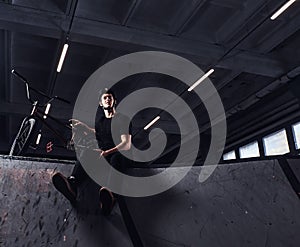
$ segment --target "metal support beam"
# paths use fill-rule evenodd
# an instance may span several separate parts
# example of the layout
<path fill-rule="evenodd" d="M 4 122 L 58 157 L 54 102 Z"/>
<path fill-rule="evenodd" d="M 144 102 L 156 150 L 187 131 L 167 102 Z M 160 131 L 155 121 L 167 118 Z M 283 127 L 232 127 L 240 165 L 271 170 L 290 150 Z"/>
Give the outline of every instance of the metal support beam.
<path fill-rule="evenodd" d="M 263 52 L 268 53 L 270 52 L 285 40 L 291 36 L 295 33 L 300 29 L 300 14 L 298 13 L 292 20 L 288 19 L 280 19 L 276 20 L 278 23 L 278 28 L 277 28 L 269 32 L 268 35 L 259 42 L 261 45 L 258 47 L 259 51 Z M 294 50 L 290 52 L 294 53 Z"/>
<path fill-rule="evenodd" d="M 134 14 L 138 7 L 142 1 L 143 0 L 133 0 L 128 10 L 123 19 L 122 24 L 124 26 L 126 26 L 130 19 Z"/>
<path fill-rule="evenodd" d="M 62 30 L 65 30 L 66 26 L 64 15 L 55 13 L 38 10 L 20 6 L 16 6 L 8 4 L 0 3 L 0 28 L 6 30 L 10 30 L 16 32 L 21 32 L 30 33 L 36 35 L 55 38 L 59 38 Z"/>
<path fill-rule="evenodd" d="M 227 42 L 237 33 L 244 29 L 245 29 L 245 25 L 247 25 L 247 21 L 253 17 L 253 16 L 258 15 L 261 9 L 266 6 L 267 2 L 262 0 L 258 0 L 260 1 L 247 1 L 243 8 L 239 10 L 227 20 L 217 32 L 216 35 L 217 39 L 220 43 Z M 240 24 L 243 23 L 243 25 Z"/>
<path fill-rule="evenodd" d="M 237 133 L 236 136 L 232 135 L 228 139 L 229 142 L 232 142 L 226 147 L 229 149 L 241 144 L 241 143 L 249 141 L 257 136 L 262 134 L 265 133 L 271 129 L 278 128 L 283 125 L 287 122 L 300 117 L 300 112 L 297 103 L 292 105 L 290 109 L 286 109 L 285 115 L 284 113 L 281 114 L 285 117 L 281 119 L 281 118 L 277 116 L 270 117 L 269 116 L 267 124 L 265 121 L 261 126 L 257 126 L 255 130 L 249 128 L 247 133 L 245 133 L 241 131 L 241 133 Z M 245 136 L 243 137 L 245 138 L 237 138 L 241 135 Z M 268 117 L 264 116 L 265 120 Z M 253 126 L 257 123 L 252 123 Z"/>
<path fill-rule="evenodd" d="M 236 0 L 211 0 L 210 3 L 216 6 L 219 6 L 228 8 L 232 8 L 236 9 L 240 8 L 244 5 L 244 1 Z"/>
<path fill-rule="evenodd" d="M 87 44 L 99 45 L 113 48 L 134 51 L 149 49 L 160 50 L 172 52 L 186 57 L 197 63 L 204 64 L 208 64 L 219 59 L 225 52 L 224 48 L 218 45 L 206 43 L 174 37 L 126 27 L 75 17 L 71 32 L 72 36 L 71 41 L 81 42 Z M 50 13 L 40 10 L 39 11 L 17 6 L 13 6 L 5 4 L 0 4 L 0 28 L 20 32 L 25 32 L 48 37 L 53 37 L 59 39 L 62 30 L 67 30 L 68 24 L 63 15 Z M 226 59 L 216 66 L 228 69 L 237 69 L 250 73 L 273 77 L 277 77 L 285 72 L 283 64 L 279 61 L 267 56 L 249 52 L 236 51 L 236 55 Z"/>
<path fill-rule="evenodd" d="M 196 6 L 193 6 L 193 8 L 189 10 L 189 12 L 185 14 L 185 19 L 181 21 L 181 25 L 177 25 L 177 27 L 173 28 L 177 31 L 175 31 L 175 35 L 178 36 L 180 35 L 187 25 L 193 18 L 198 12 L 201 7 L 206 3 L 206 0 L 199 0 Z"/>
<path fill-rule="evenodd" d="M 297 177 L 293 171 L 291 167 L 286 159 L 286 158 L 283 157 L 278 159 L 279 164 L 282 169 L 282 170 L 287 178 L 294 191 L 300 199 L 300 183 Z"/>
<path fill-rule="evenodd" d="M 74 22 L 72 33 L 72 41 L 94 44 L 103 44 L 106 46 L 113 46 L 113 48 L 127 50 L 136 51 L 148 49 L 160 50 L 172 52 L 186 57 L 197 63 L 204 64 L 208 64 L 219 59 L 225 52 L 224 48 L 218 45 L 205 43 L 201 43 L 198 41 L 182 39 L 165 35 L 157 34 L 146 31 L 136 30 L 131 28 L 92 21 L 76 18 Z M 240 69 L 246 72 L 273 77 L 277 77 L 284 73 L 284 67 L 281 61 L 271 58 L 265 55 L 261 55 L 254 53 L 241 51 L 237 51 L 235 55 L 221 61 L 216 67 L 228 69 Z"/>
<path fill-rule="evenodd" d="M 229 145 L 226 145 L 226 149 L 230 149 L 235 147 L 242 142 L 250 139 L 259 134 L 266 132 L 267 130 L 283 124 L 287 121 L 295 118 L 300 117 L 299 106 L 297 100 L 291 102 L 287 102 L 285 105 L 281 105 L 283 109 L 277 108 L 272 112 L 268 112 L 268 115 L 260 116 L 264 119 L 268 119 L 270 124 L 266 127 L 264 122 L 260 119 L 255 119 L 254 122 L 249 122 L 248 125 L 250 126 L 243 126 L 247 133 L 246 137 L 243 138 L 245 139 L 237 138 L 234 139 L 239 139 Z M 211 123 L 209 122 L 203 125 L 199 130 L 200 133 L 202 133 L 211 127 Z M 175 145 L 163 154 L 166 155 L 174 150 L 180 146 L 180 142 L 178 145 Z M 246 135 L 242 133 L 243 129 L 236 129 L 236 136 Z M 256 126 L 259 130 L 255 129 L 254 131 L 249 128 L 252 126 Z M 230 114 L 234 114 L 238 112 L 238 111 L 243 109 L 237 109 L 235 113 L 231 112 Z M 285 119 L 280 119 L 280 116 L 285 116 Z M 260 121 L 263 125 L 259 129 Z M 189 133 L 190 136 L 193 136 L 193 133 Z M 228 115 L 229 111 L 226 111 L 227 116 Z M 247 106 L 244 110 L 251 105 L 247 105 Z M 248 134 L 252 132 L 254 134 Z M 233 133 L 231 137 L 235 134 Z"/>
<path fill-rule="evenodd" d="M 292 127 L 291 125 L 287 125 L 285 128 L 287 136 L 288 142 L 290 153 L 295 154 L 296 152 L 295 142 L 294 139 Z"/>

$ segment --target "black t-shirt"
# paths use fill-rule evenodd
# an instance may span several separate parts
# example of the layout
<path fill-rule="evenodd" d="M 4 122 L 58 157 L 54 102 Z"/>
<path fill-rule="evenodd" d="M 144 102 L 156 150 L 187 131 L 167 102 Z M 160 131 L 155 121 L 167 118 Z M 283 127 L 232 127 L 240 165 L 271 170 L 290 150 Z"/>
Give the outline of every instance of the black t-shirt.
<path fill-rule="evenodd" d="M 120 140 L 121 135 L 128 134 L 132 135 L 132 126 L 128 117 L 120 113 L 116 113 L 113 117 L 114 118 L 106 118 L 104 114 L 102 108 L 100 112 L 99 109 L 96 116 L 95 122 L 96 140 L 97 138 L 99 148 L 106 150 L 115 147 L 118 143 L 114 143 L 111 131 L 111 129 L 112 119 L 114 122 L 114 129 L 118 132 L 113 134 L 115 135 L 119 138 L 119 142 L 121 142 L 121 138 Z"/>

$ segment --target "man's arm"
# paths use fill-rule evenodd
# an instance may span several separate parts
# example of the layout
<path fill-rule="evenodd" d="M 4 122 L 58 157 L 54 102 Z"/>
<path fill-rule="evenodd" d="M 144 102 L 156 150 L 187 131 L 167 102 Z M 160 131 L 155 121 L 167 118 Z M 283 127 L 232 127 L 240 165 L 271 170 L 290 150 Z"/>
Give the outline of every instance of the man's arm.
<path fill-rule="evenodd" d="M 100 155 L 105 157 L 106 156 L 112 153 L 123 150 L 129 150 L 131 147 L 131 135 L 129 134 L 125 134 L 121 135 L 121 142 L 119 144 L 112 148 L 108 150 L 102 151 Z"/>
<path fill-rule="evenodd" d="M 80 129 L 84 131 L 91 132 L 95 133 L 95 129 L 90 127 L 86 124 L 76 119 L 70 119 L 71 122 L 72 120 L 72 127 L 75 129 Z"/>

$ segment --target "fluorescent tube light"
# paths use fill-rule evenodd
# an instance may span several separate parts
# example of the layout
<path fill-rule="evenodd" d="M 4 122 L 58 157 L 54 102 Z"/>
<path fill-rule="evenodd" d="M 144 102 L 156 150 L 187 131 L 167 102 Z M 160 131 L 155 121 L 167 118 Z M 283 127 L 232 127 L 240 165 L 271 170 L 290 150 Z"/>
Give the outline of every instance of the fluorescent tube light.
<path fill-rule="evenodd" d="M 189 91 L 191 91 L 203 81 L 214 72 L 214 69 L 211 69 L 205 74 L 191 86 L 188 90 Z"/>
<path fill-rule="evenodd" d="M 57 72 L 60 72 L 65 58 L 69 45 L 68 44 L 64 44 L 64 45 L 61 55 L 57 68 Z"/>
<path fill-rule="evenodd" d="M 49 112 L 51 105 L 52 104 L 48 103 L 45 110 L 43 118 L 46 119 L 47 117 L 47 115 Z"/>
<path fill-rule="evenodd" d="M 156 122 L 160 119 L 160 116 L 158 116 L 155 118 L 148 124 L 144 127 L 144 130 L 146 130 L 150 127 Z"/>
<path fill-rule="evenodd" d="M 41 133 L 39 133 L 36 140 L 36 145 L 38 145 L 40 141 L 41 137 Z"/>
<path fill-rule="evenodd" d="M 271 20 L 274 20 L 280 15 L 289 7 L 297 0 L 290 0 L 287 2 L 281 7 L 271 16 Z"/>

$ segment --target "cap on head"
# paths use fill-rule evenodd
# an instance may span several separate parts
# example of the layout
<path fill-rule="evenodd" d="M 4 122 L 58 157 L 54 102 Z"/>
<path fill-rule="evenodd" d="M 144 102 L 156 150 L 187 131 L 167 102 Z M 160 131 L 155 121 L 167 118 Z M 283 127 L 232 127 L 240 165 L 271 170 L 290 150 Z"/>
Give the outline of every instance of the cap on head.
<path fill-rule="evenodd" d="M 116 102 L 116 97 L 114 92 L 110 89 L 106 88 L 104 88 L 100 90 L 99 93 L 99 102 L 101 99 L 102 95 L 107 94 L 111 94 Z"/>

